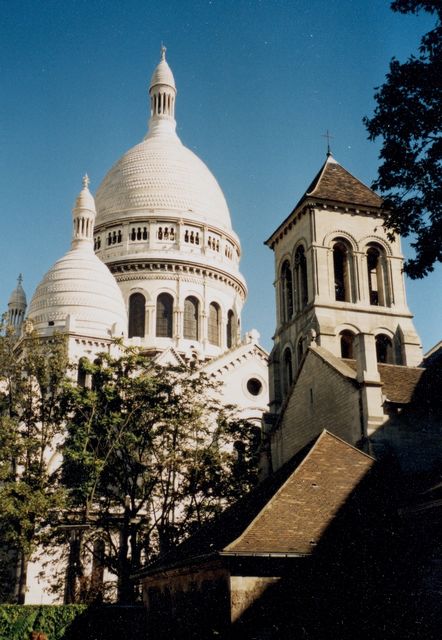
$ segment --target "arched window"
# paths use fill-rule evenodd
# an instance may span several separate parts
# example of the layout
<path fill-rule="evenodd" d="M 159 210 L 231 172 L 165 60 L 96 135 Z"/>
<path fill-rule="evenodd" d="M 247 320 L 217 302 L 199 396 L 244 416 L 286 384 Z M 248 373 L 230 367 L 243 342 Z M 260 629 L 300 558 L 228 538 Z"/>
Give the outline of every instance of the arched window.
<path fill-rule="evenodd" d="M 157 297 L 156 320 L 156 337 L 172 337 L 173 327 L 173 297 L 167 293 L 162 293 Z"/>
<path fill-rule="evenodd" d="M 305 254 L 305 250 L 303 246 L 299 246 L 296 251 L 295 256 L 295 283 L 296 309 L 299 311 L 305 307 L 308 301 L 308 292 L 307 269 L 307 262 Z"/>
<path fill-rule="evenodd" d="M 282 321 L 285 322 L 289 321 L 293 315 L 293 293 L 292 274 L 290 264 L 287 259 L 283 264 L 281 270 L 281 301 Z"/>
<path fill-rule="evenodd" d="M 338 301 L 352 302 L 351 281 L 352 258 L 350 249 L 344 241 L 339 240 L 334 244 L 333 249 L 334 282 L 335 292 L 335 299 Z"/>
<path fill-rule="evenodd" d="M 220 307 L 215 303 L 210 303 L 209 307 L 208 330 L 208 337 L 209 343 L 214 345 L 219 346 L 220 342 Z"/>
<path fill-rule="evenodd" d="M 303 337 L 300 337 L 297 344 L 297 362 L 299 368 L 304 352 L 304 342 Z"/>
<path fill-rule="evenodd" d="M 287 347 L 284 352 L 283 357 L 283 366 L 284 368 L 283 373 L 284 387 L 286 393 L 292 384 L 293 380 L 293 372 L 292 357 L 291 350 Z"/>
<path fill-rule="evenodd" d="M 88 361 L 86 357 L 81 357 L 78 363 L 77 376 L 77 382 L 78 386 L 82 387 L 86 387 L 90 386 L 90 375 L 87 374 L 87 365 Z M 88 377 L 89 379 L 89 385 L 88 382 Z"/>
<path fill-rule="evenodd" d="M 394 364 L 393 355 L 393 346 L 392 341 L 388 335 L 382 334 L 378 334 L 375 338 L 377 362 L 381 363 L 390 364 Z"/>
<path fill-rule="evenodd" d="M 390 302 L 388 294 L 386 264 L 385 253 L 379 246 L 369 246 L 367 250 L 367 266 L 368 276 L 369 298 L 371 305 L 390 306 Z"/>
<path fill-rule="evenodd" d="M 355 336 L 350 330 L 345 330 L 340 333 L 340 338 L 341 358 L 352 359 L 354 358 L 354 340 Z"/>
<path fill-rule="evenodd" d="M 129 299 L 129 325 L 128 336 L 129 338 L 136 337 L 144 337 L 145 333 L 145 297 L 140 293 L 133 293 Z"/>
<path fill-rule="evenodd" d="M 184 306 L 184 319 L 183 336 L 187 339 L 198 340 L 199 334 L 199 303 L 196 298 L 191 296 L 185 299 Z"/>
<path fill-rule="evenodd" d="M 235 315 L 233 311 L 229 309 L 227 316 L 226 336 L 226 340 L 227 348 L 231 348 L 236 342 L 236 328 Z"/>

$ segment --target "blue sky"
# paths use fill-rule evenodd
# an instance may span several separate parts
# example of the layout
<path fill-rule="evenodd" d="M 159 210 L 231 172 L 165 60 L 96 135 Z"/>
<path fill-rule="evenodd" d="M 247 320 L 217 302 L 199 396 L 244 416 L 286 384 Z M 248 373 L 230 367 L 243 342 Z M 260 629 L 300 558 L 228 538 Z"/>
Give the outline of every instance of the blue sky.
<path fill-rule="evenodd" d="M 404 16 L 392 13 L 386 0 L 130 0 L 0 0 L 0 167 L 2 203 L 2 228 L 0 238 L 0 307 L 4 309 L 19 272 L 23 272 L 28 300 L 45 272 L 70 246 L 71 208 L 81 185 L 81 176 L 88 171 L 93 192 L 121 154 L 142 139 L 146 131 L 148 115 L 147 90 L 151 73 L 159 60 L 160 42 L 164 41 L 178 87 L 177 110 L 178 132 L 183 142 L 206 162 L 224 191 L 243 248 L 242 271 L 249 285 L 249 299 L 243 314 L 243 329 L 257 327 L 268 349 L 275 324 L 273 281 L 273 253 L 262 243 L 289 212 L 323 162 L 326 142 L 322 135 L 328 128 L 334 137 L 331 145 L 337 161 L 368 185 L 376 177 L 378 146 L 368 141 L 361 117 L 372 114 L 374 88 L 382 83 L 392 55 L 404 60 L 418 45 L 420 37 L 435 21 L 429 16 Z M 442 290 L 440 267 L 427 279 L 407 283 L 408 300 L 426 351 L 441 338 Z"/>

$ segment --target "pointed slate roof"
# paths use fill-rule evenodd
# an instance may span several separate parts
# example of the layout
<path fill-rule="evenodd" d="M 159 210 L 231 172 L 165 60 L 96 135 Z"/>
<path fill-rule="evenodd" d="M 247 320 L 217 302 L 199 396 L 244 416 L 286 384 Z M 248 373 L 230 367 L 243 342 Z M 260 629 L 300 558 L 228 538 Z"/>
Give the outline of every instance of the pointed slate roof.
<path fill-rule="evenodd" d="M 356 208 L 361 207 L 369 209 L 380 209 L 383 201 L 374 191 L 364 184 L 345 169 L 329 153 L 323 165 L 301 198 L 287 217 L 264 243 L 271 247 L 276 239 L 281 236 L 285 229 L 300 212 L 300 207 L 305 202 L 342 203 L 345 207 Z"/>
<path fill-rule="evenodd" d="M 316 544 L 360 482 L 375 463 L 374 459 L 324 429 L 321 435 L 300 452 L 275 474 L 262 483 L 253 491 L 224 512 L 218 519 L 206 526 L 169 554 L 149 565 L 138 573 L 139 577 L 165 571 L 180 566 L 185 566 L 217 556 L 233 555 L 302 556 L 311 554 Z"/>
<path fill-rule="evenodd" d="M 372 207 L 380 207 L 382 203 L 382 199 L 371 189 L 365 185 L 345 169 L 334 159 L 332 155 L 329 154 L 324 164 L 307 189 L 304 197 L 312 197 L 324 200 L 329 200 L 352 204 L 357 204 Z"/>

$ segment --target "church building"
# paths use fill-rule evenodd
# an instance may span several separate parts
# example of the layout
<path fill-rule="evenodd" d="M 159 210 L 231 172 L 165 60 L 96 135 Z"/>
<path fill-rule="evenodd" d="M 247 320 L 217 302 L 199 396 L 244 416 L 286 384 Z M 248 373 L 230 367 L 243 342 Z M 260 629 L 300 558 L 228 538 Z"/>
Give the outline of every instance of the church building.
<path fill-rule="evenodd" d="M 176 133 L 175 111 L 177 88 L 163 48 L 160 62 L 154 71 L 149 87 L 150 115 L 148 132 L 143 140 L 124 154 L 107 173 L 94 198 L 89 190 L 89 179 L 86 175 L 73 210 L 73 231 L 71 248 L 46 274 L 33 295 L 26 317 L 40 336 L 50 336 L 56 331 L 68 335 L 70 359 L 78 363 L 82 357 L 93 359 L 96 353 L 111 349 L 114 338 L 123 338 L 126 345 L 140 347 L 159 362 L 180 362 L 197 359 L 211 376 L 224 384 L 226 401 L 239 407 L 243 417 L 260 420 L 268 402 L 267 352 L 259 345 L 259 334 L 255 329 L 242 334 L 241 312 L 247 296 L 247 285 L 239 269 L 241 253 L 240 241 L 233 229 L 229 210 L 220 186 L 206 165 L 182 143 Z M 11 296 L 8 310 L 9 320 L 19 332 L 25 319 L 26 299 L 20 280 Z"/>
<path fill-rule="evenodd" d="M 259 332 L 252 330 L 242 333 L 241 312 L 247 296 L 247 285 L 239 269 L 241 250 L 240 240 L 233 229 L 229 209 L 220 186 L 206 165 L 182 143 L 176 133 L 175 113 L 177 88 L 163 48 L 160 61 L 152 76 L 149 88 L 150 115 L 148 131 L 143 140 L 124 154 L 107 173 L 94 198 L 89 189 L 89 179 L 86 175 L 74 206 L 71 248 L 44 276 L 27 307 L 21 277 L 9 300 L 8 319 L 19 335 L 34 329 L 39 336 L 50 338 L 56 332 L 67 335 L 69 359 L 77 365 L 81 377 L 81 359 L 93 360 L 99 352 L 119 353 L 114 340 L 123 339 L 124 345 L 138 347 L 161 364 L 180 364 L 196 360 L 211 379 L 220 383 L 220 395 L 225 404 L 237 406 L 238 416 L 259 425 L 268 405 L 268 354 L 259 343 Z M 29 569 L 27 602 L 42 602 L 46 597 L 37 577 L 41 567 L 35 562 Z"/>

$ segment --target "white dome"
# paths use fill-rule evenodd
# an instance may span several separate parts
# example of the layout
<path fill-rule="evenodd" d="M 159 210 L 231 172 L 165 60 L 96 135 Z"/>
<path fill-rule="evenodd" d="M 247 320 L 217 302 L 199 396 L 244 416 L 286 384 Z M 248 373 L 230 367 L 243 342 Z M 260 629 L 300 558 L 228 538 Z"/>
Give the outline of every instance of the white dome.
<path fill-rule="evenodd" d="M 96 226 L 115 218 L 120 218 L 122 214 L 145 210 L 175 212 L 205 223 L 231 231 L 230 215 L 225 198 L 215 178 L 203 162 L 193 153 L 182 144 L 176 135 L 157 135 L 148 138 L 128 151 L 114 166 L 105 177 L 96 194 L 97 217 Z"/>
<path fill-rule="evenodd" d="M 90 246 L 82 246 L 71 250 L 54 264 L 38 286 L 31 301 L 28 316 L 38 332 L 50 326 L 62 330 L 69 327 L 77 333 L 97 337 L 121 336 L 127 325 L 127 316 L 122 294 L 114 278 L 108 269 L 95 255 Z"/>

